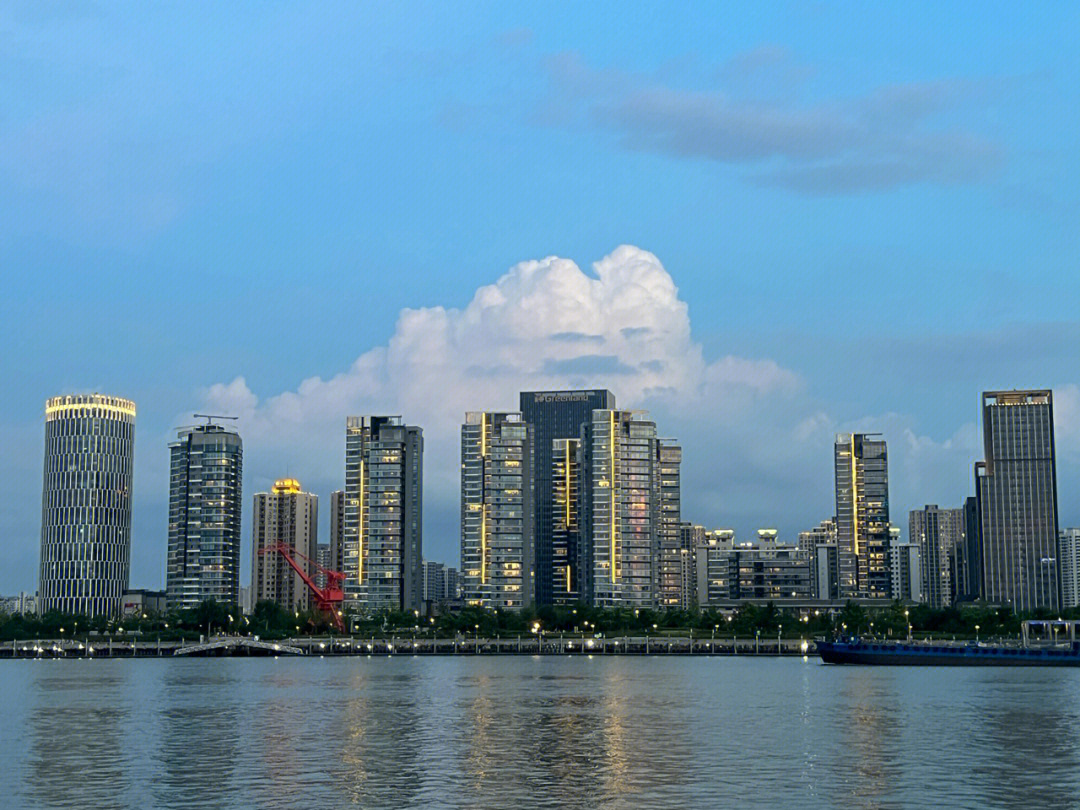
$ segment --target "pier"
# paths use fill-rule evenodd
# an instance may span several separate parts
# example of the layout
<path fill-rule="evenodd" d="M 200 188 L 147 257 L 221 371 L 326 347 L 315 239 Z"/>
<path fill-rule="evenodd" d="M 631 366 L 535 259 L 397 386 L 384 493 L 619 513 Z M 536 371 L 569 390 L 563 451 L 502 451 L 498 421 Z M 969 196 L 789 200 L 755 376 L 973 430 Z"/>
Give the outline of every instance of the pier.
<path fill-rule="evenodd" d="M 249 637 L 220 635 L 197 641 L 92 639 L 17 640 L 0 643 L 0 659 L 81 658 L 144 658 L 186 656 L 216 656 L 289 655 L 328 656 L 579 655 L 800 656 L 812 654 L 814 647 L 812 640 L 797 638 L 703 638 L 656 636 L 587 637 L 552 635 L 504 638 L 483 638 L 464 636 L 453 638 L 323 636 L 299 637 L 277 641 L 267 641 Z"/>

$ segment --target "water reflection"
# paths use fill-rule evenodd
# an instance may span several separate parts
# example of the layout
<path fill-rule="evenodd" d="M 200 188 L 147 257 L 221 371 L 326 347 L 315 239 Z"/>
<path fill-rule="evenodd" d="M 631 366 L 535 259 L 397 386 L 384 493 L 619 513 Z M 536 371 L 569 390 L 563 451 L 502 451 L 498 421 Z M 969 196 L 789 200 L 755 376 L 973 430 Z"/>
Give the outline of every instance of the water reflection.
<path fill-rule="evenodd" d="M 2 807 L 240 807 L 659 808 L 755 806 L 778 808 L 846 807 L 1074 807 L 1080 786 L 1080 677 L 1068 671 L 824 667 L 815 662 L 767 659 L 603 658 L 459 658 L 225 659 L 89 662 L 12 662 L 0 668 L 0 688 L 19 698 L 0 703 L 0 740 L 15 793 Z"/>
<path fill-rule="evenodd" d="M 984 689 L 994 698 L 985 705 L 983 728 L 975 732 L 993 744 L 985 746 L 989 756 L 985 763 L 976 761 L 971 764 L 986 775 L 983 806 L 1016 807 L 1037 805 L 1044 808 L 1071 808 L 1077 805 L 1075 776 L 1080 770 L 1080 754 L 1077 744 L 1076 689 L 1074 673 L 1033 671 L 1022 689 L 1017 689 L 1015 681 L 1007 677 L 990 677 Z"/>
<path fill-rule="evenodd" d="M 25 666 L 34 667 L 35 688 L 30 692 L 27 721 L 30 734 L 27 777 L 22 786 L 28 805 L 64 808 L 81 808 L 87 806 L 86 796 L 103 797 L 106 803 L 119 804 L 125 789 L 124 766 L 126 757 L 125 728 L 130 712 L 126 698 L 130 670 L 93 661 L 28 662 Z M 93 690 L 87 690 L 88 681 L 93 683 Z M 11 750 L 7 748 L 4 756 L 10 756 Z"/>
<path fill-rule="evenodd" d="M 228 659 L 209 659 L 169 662 L 161 680 L 160 706 L 139 708 L 143 711 L 157 709 L 158 738 L 144 743 L 157 745 L 158 774 L 150 787 L 156 806 L 182 808 L 227 808 L 237 805 L 239 786 L 233 783 L 240 747 L 239 703 L 242 687 L 237 675 L 239 662 Z"/>

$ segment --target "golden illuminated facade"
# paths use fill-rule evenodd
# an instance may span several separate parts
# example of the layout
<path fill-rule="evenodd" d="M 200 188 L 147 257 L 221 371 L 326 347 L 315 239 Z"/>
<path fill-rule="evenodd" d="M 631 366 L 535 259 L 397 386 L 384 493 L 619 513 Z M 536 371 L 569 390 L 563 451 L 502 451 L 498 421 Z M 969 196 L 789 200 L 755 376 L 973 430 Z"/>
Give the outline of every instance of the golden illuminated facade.
<path fill-rule="evenodd" d="M 654 564 L 661 534 L 661 487 L 656 426 L 639 412 L 616 410 L 594 410 L 589 421 L 583 426 L 581 450 L 581 558 L 585 601 L 600 607 L 650 608 L 654 606 Z"/>
<path fill-rule="evenodd" d="M 886 442 L 875 434 L 837 434 L 834 447 L 835 473 L 836 517 L 840 598 L 889 598 L 891 591 L 888 549 L 890 544 L 888 475 Z"/>
<path fill-rule="evenodd" d="M 372 610 L 417 610 L 421 607 L 422 555 L 423 432 L 420 427 L 404 425 L 399 416 L 350 416 L 346 423 L 346 469 L 341 531 L 341 570 L 346 576 L 344 586 L 346 602 L 360 608 Z"/>
<path fill-rule="evenodd" d="M 465 605 L 497 609 L 519 610 L 535 601 L 535 542 L 532 467 L 533 461 L 532 430 L 519 413 L 468 412 L 461 430 L 461 586 Z"/>
<path fill-rule="evenodd" d="M 270 493 L 258 493 L 254 496 L 252 546 L 252 579 L 253 603 L 271 601 L 290 611 L 304 611 L 311 608 L 310 591 L 300 576 L 279 553 L 259 553 L 263 549 L 285 544 L 293 553 L 295 561 L 308 576 L 315 580 L 317 571 L 310 561 L 317 558 L 318 497 L 313 494 L 303 492 L 298 481 L 294 479 L 281 479 L 276 481 Z"/>
<path fill-rule="evenodd" d="M 581 600 L 578 583 L 581 564 L 579 557 L 579 522 L 580 494 L 579 487 L 580 469 L 579 465 L 580 439 L 554 439 L 552 450 L 552 506 L 551 510 L 552 530 L 553 600 L 556 605 L 571 605 Z"/>
<path fill-rule="evenodd" d="M 46 401 L 39 597 L 39 610 L 43 613 L 51 610 L 88 615 L 117 615 L 122 595 L 129 585 L 132 477 L 135 406 L 131 400 L 96 394 L 53 397 Z"/>

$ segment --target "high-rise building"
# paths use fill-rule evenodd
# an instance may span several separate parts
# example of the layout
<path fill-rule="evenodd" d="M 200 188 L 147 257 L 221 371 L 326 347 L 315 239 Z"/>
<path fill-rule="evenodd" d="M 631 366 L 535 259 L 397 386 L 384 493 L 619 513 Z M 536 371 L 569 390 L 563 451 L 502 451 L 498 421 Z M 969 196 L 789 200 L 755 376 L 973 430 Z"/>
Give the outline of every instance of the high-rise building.
<path fill-rule="evenodd" d="M 241 546 L 242 442 L 238 434 L 219 425 L 208 424 L 180 429 L 177 441 L 170 444 L 170 489 L 166 588 L 168 609 L 194 608 L 206 599 L 235 605 L 239 603 L 240 550 Z"/>
<path fill-rule="evenodd" d="M 700 600 L 697 588 L 697 549 L 704 544 L 706 530 L 704 526 L 687 522 L 681 522 L 679 527 L 680 545 L 680 571 L 682 582 L 683 609 L 692 609 L 699 605 Z"/>
<path fill-rule="evenodd" d="M 964 549 L 964 515 L 962 509 L 941 509 L 936 505 L 927 505 L 922 509 L 909 512 L 909 542 L 918 546 L 920 553 L 921 587 L 923 600 L 932 608 L 943 608 L 953 604 L 957 589 L 954 579 L 955 562 L 958 549 Z"/>
<path fill-rule="evenodd" d="M 1062 601 L 1062 607 L 1067 609 L 1080 606 L 1080 528 L 1065 528 L 1060 531 L 1059 552 L 1061 579 Z"/>
<path fill-rule="evenodd" d="M 872 437 L 880 434 L 837 434 L 834 450 L 837 537 L 840 598 L 889 598 L 890 578 L 888 554 L 889 540 L 889 503 L 886 441 Z"/>
<path fill-rule="evenodd" d="M 287 546 L 294 560 L 308 577 L 314 579 L 318 572 L 313 562 L 317 555 L 318 497 L 313 494 L 303 492 L 297 479 L 281 479 L 276 481 L 270 493 L 258 493 L 254 496 L 252 578 L 253 598 L 256 602 L 271 601 L 290 611 L 306 611 L 312 607 L 309 589 L 301 576 L 280 553 L 267 553 L 262 550 L 282 545 Z"/>
<path fill-rule="evenodd" d="M 590 420 L 583 426 L 581 449 L 581 536 L 579 568 L 584 576 L 582 587 L 588 603 L 602 607 L 650 608 L 655 605 L 654 564 L 659 543 L 661 525 L 659 456 L 655 422 L 647 420 L 642 412 L 597 409 L 592 411 Z"/>
<path fill-rule="evenodd" d="M 552 524 L 552 572 L 553 602 L 557 605 L 568 605 L 580 602 L 581 596 L 578 585 L 579 576 L 580 496 L 579 484 L 580 472 L 580 439 L 554 439 L 551 459 L 553 464 L 551 494 L 554 501 L 551 512 Z"/>
<path fill-rule="evenodd" d="M 461 599 L 461 579 L 458 568 L 447 566 L 445 569 L 445 577 L 446 599 L 449 601 L 455 601 Z"/>
<path fill-rule="evenodd" d="M 343 571 L 344 566 L 343 549 L 344 545 L 343 540 L 345 494 L 343 490 L 338 490 L 331 493 L 330 498 L 329 545 L 328 561 L 326 567 L 339 572 Z"/>
<path fill-rule="evenodd" d="M 679 609 L 685 607 L 687 600 L 683 592 L 682 547 L 680 532 L 681 514 L 681 474 L 682 448 L 670 440 L 660 439 L 658 446 L 658 467 L 660 486 L 659 520 L 657 546 L 654 568 L 655 581 L 654 585 L 657 607 Z"/>
<path fill-rule="evenodd" d="M 975 480 L 979 514 L 984 597 L 988 602 L 1024 612 L 1040 608 L 1057 609 L 1060 604 L 1060 578 L 1058 554 L 1058 517 L 1052 392 L 1048 390 L 984 391 L 982 398 L 983 435 L 985 460 L 975 464 Z"/>
<path fill-rule="evenodd" d="M 344 587 L 346 602 L 369 610 L 402 609 L 419 609 L 421 600 L 422 556 L 423 433 L 420 427 L 404 425 L 399 416 L 350 416 L 346 424 L 346 466 L 342 537 L 342 571 L 346 576 Z"/>
<path fill-rule="evenodd" d="M 523 420 L 520 413 L 468 412 L 461 430 L 461 558 L 463 598 L 467 605 L 498 609 L 519 610 L 535 601 L 535 554 L 532 426 Z"/>
<path fill-rule="evenodd" d="M 920 583 L 922 582 L 920 551 L 918 546 L 912 543 L 904 544 L 898 542 L 891 545 L 888 552 L 891 598 L 905 602 L 919 602 L 924 601 Z"/>
<path fill-rule="evenodd" d="M 135 405 L 131 400 L 97 394 L 58 396 L 47 400 L 45 412 L 45 441 L 38 607 L 41 613 L 52 610 L 89 615 L 118 615 L 121 597 L 129 585 L 132 481 Z"/>
<path fill-rule="evenodd" d="M 962 546 L 958 551 L 955 565 L 957 589 L 956 601 L 973 601 L 983 598 L 981 570 L 982 563 L 980 523 L 977 498 L 971 495 L 965 499 L 962 509 L 964 528 L 964 538 Z"/>
<path fill-rule="evenodd" d="M 332 567 L 331 548 L 330 543 L 324 543 L 320 542 L 316 544 L 315 560 L 317 565 L 316 571 L 312 577 L 317 587 L 324 588 L 327 586 L 327 578 L 324 569 L 337 570 Z"/>
<path fill-rule="evenodd" d="M 815 528 L 798 533 L 798 550 L 809 562 L 810 567 L 812 595 L 815 599 L 832 601 L 840 598 L 840 579 L 836 524 L 835 517 L 823 521 Z"/>
<path fill-rule="evenodd" d="M 524 420 L 533 426 L 535 454 L 533 472 L 534 477 L 536 550 L 536 600 L 541 606 L 554 603 L 556 573 L 566 576 L 563 570 L 556 572 L 554 563 L 555 501 L 553 490 L 554 455 L 557 451 L 556 439 L 579 439 L 582 425 L 590 420 L 592 411 L 598 409 L 612 409 L 616 407 L 614 394 L 606 390 L 567 390 L 567 391 L 520 392 L 520 411 Z M 581 583 L 572 579 L 580 597 Z"/>
<path fill-rule="evenodd" d="M 425 560 L 422 564 L 422 602 L 435 605 L 447 600 L 446 567 L 443 563 Z"/>

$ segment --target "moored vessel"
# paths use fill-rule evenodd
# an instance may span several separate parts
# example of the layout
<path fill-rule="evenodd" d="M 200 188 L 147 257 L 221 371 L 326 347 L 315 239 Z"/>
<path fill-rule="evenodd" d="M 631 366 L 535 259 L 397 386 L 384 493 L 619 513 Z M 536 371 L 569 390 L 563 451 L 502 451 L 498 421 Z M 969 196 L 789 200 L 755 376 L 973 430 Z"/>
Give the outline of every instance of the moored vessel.
<path fill-rule="evenodd" d="M 1021 641 L 1015 644 L 999 643 L 929 641 L 889 641 L 853 637 L 830 641 L 822 639 L 816 640 L 816 652 L 826 664 L 961 666 L 1080 666 L 1080 643 L 1076 639 L 1076 621 L 1024 621 Z M 1032 628 L 1055 629 L 1053 642 L 1032 641 Z M 1067 628 L 1067 641 L 1058 644 L 1056 628 Z"/>

